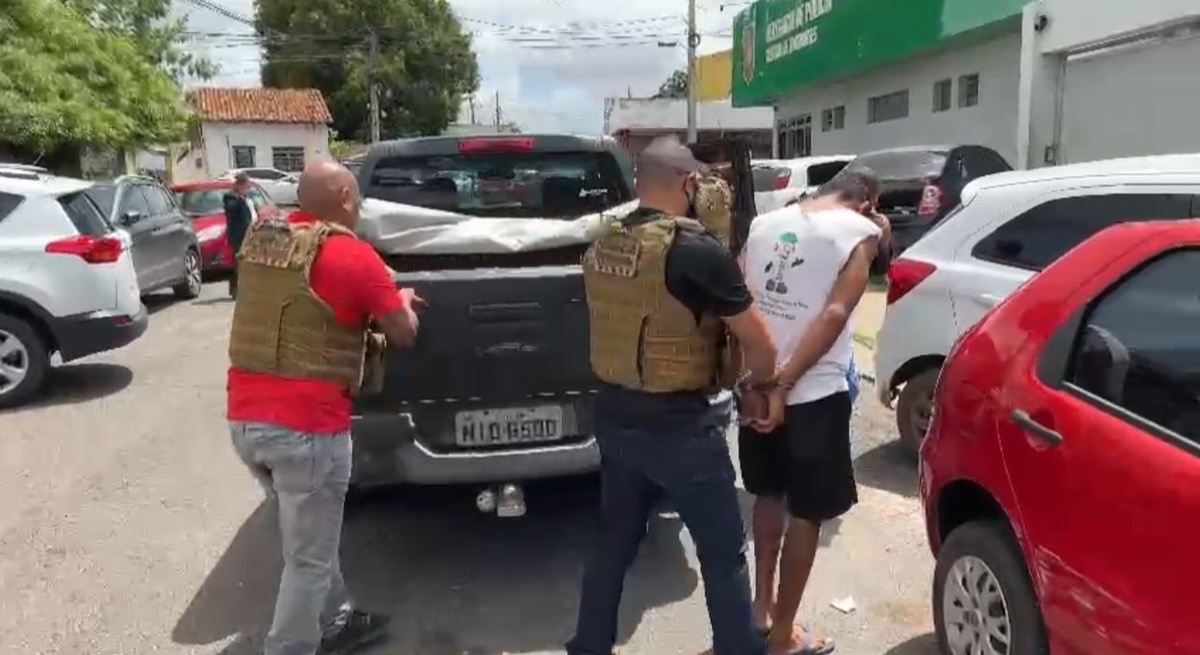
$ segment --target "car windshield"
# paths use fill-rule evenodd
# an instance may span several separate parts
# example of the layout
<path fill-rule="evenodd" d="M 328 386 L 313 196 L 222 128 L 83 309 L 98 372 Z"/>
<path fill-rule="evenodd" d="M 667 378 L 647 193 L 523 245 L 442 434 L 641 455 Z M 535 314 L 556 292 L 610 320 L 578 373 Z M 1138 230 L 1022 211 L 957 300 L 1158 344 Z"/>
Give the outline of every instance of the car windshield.
<path fill-rule="evenodd" d="M 948 153 L 936 151 L 915 151 L 889 151 L 864 155 L 855 160 L 853 164 L 854 168 L 864 167 L 870 169 L 880 180 L 907 180 L 938 176 L 944 168 Z"/>
<path fill-rule="evenodd" d="M 84 192 L 87 197 L 93 201 L 105 217 L 111 216 L 115 203 L 116 193 L 116 189 L 115 185 L 107 184 L 97 184 Z"/>
<path fill-rule="evenodd" d="M 371 171 L 366 197 L 476 216 L 569 219 L 608 209 L 631 199 L 631 192 L 613 155 L 605 152 L 489 152 L 446 155 L 385 157 L 379 160 Z"/>
<path fill-rule="evenodd" d="M 178 190 L 174 191 L 177 202 L 181 210 L 189 216 L 198 216 L 223 213 L 224 209 L 223 198 L 229 191 L 223 188 L 205 188 L 201 189 Z"/>

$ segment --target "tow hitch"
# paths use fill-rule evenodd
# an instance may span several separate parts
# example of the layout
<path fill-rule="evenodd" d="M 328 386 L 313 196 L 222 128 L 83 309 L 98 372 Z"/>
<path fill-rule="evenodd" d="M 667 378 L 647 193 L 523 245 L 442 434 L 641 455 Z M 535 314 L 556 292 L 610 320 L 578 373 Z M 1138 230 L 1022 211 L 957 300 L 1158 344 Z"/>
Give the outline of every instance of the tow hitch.
<path fill-rule="evenodd" d="M 505 484 L 488 487 L 480 491 L 476 498 L 476 506 L 479 511 L 486 514 L 494 514 L 501 518 L 513 518 L 525 515 L 526 507 L 523 490 L 519 485 L 512 483 Z"/>

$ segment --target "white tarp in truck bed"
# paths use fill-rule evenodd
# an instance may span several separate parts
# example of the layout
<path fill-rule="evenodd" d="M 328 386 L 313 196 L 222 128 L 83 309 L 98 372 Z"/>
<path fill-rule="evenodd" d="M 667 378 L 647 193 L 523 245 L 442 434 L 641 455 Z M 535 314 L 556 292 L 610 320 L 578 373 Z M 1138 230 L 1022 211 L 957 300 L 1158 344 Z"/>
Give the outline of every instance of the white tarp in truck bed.
<path fill-rule="evenodd" d="M 543 250 L 590 242 L 605 231 L 608 224 L 629 214 L 637 207 L 637 201 L 628 202 L 601 213 L 590 214 L 576 219 L 478 217 L 373 199 L 364 199 L 358 230 L 359 236 L 369 241 L 380 251 L 389 254 L 496 254 Z"/>

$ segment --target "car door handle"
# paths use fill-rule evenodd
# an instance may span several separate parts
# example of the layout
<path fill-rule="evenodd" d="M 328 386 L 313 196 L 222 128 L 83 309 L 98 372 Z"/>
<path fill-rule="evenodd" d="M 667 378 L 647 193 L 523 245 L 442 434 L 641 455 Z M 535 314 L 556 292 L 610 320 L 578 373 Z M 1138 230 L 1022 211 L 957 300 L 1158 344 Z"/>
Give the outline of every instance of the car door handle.
<path fill-rule="evenodd" d="M 1034 420 L 1026 411 L 1017 409 L 1012 411 L 1010 415 L 1013 421 L 1018 424 L 1021 428 L 1036 438 L 1052 446 L 1057 446 L 1063 442 L 1063 438 L 1060 433 L 1045 426 Z"/>

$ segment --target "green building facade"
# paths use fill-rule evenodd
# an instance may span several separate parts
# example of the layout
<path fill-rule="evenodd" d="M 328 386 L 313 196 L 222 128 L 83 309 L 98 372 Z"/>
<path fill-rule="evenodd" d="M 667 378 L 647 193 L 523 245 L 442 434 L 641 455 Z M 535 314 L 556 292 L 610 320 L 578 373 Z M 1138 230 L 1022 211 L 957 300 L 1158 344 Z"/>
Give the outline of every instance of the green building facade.
<path fill-rule="evenodd" d="M 732 103 L 740 107 L 772 104 L 774 99 L 808 85 L 862 72 L 923 51 L 935 49 L 955 39 L 1017 24 L 1022 10 L 1028 0 L 758 0 L 735 17 L 734 26 Z"/>

